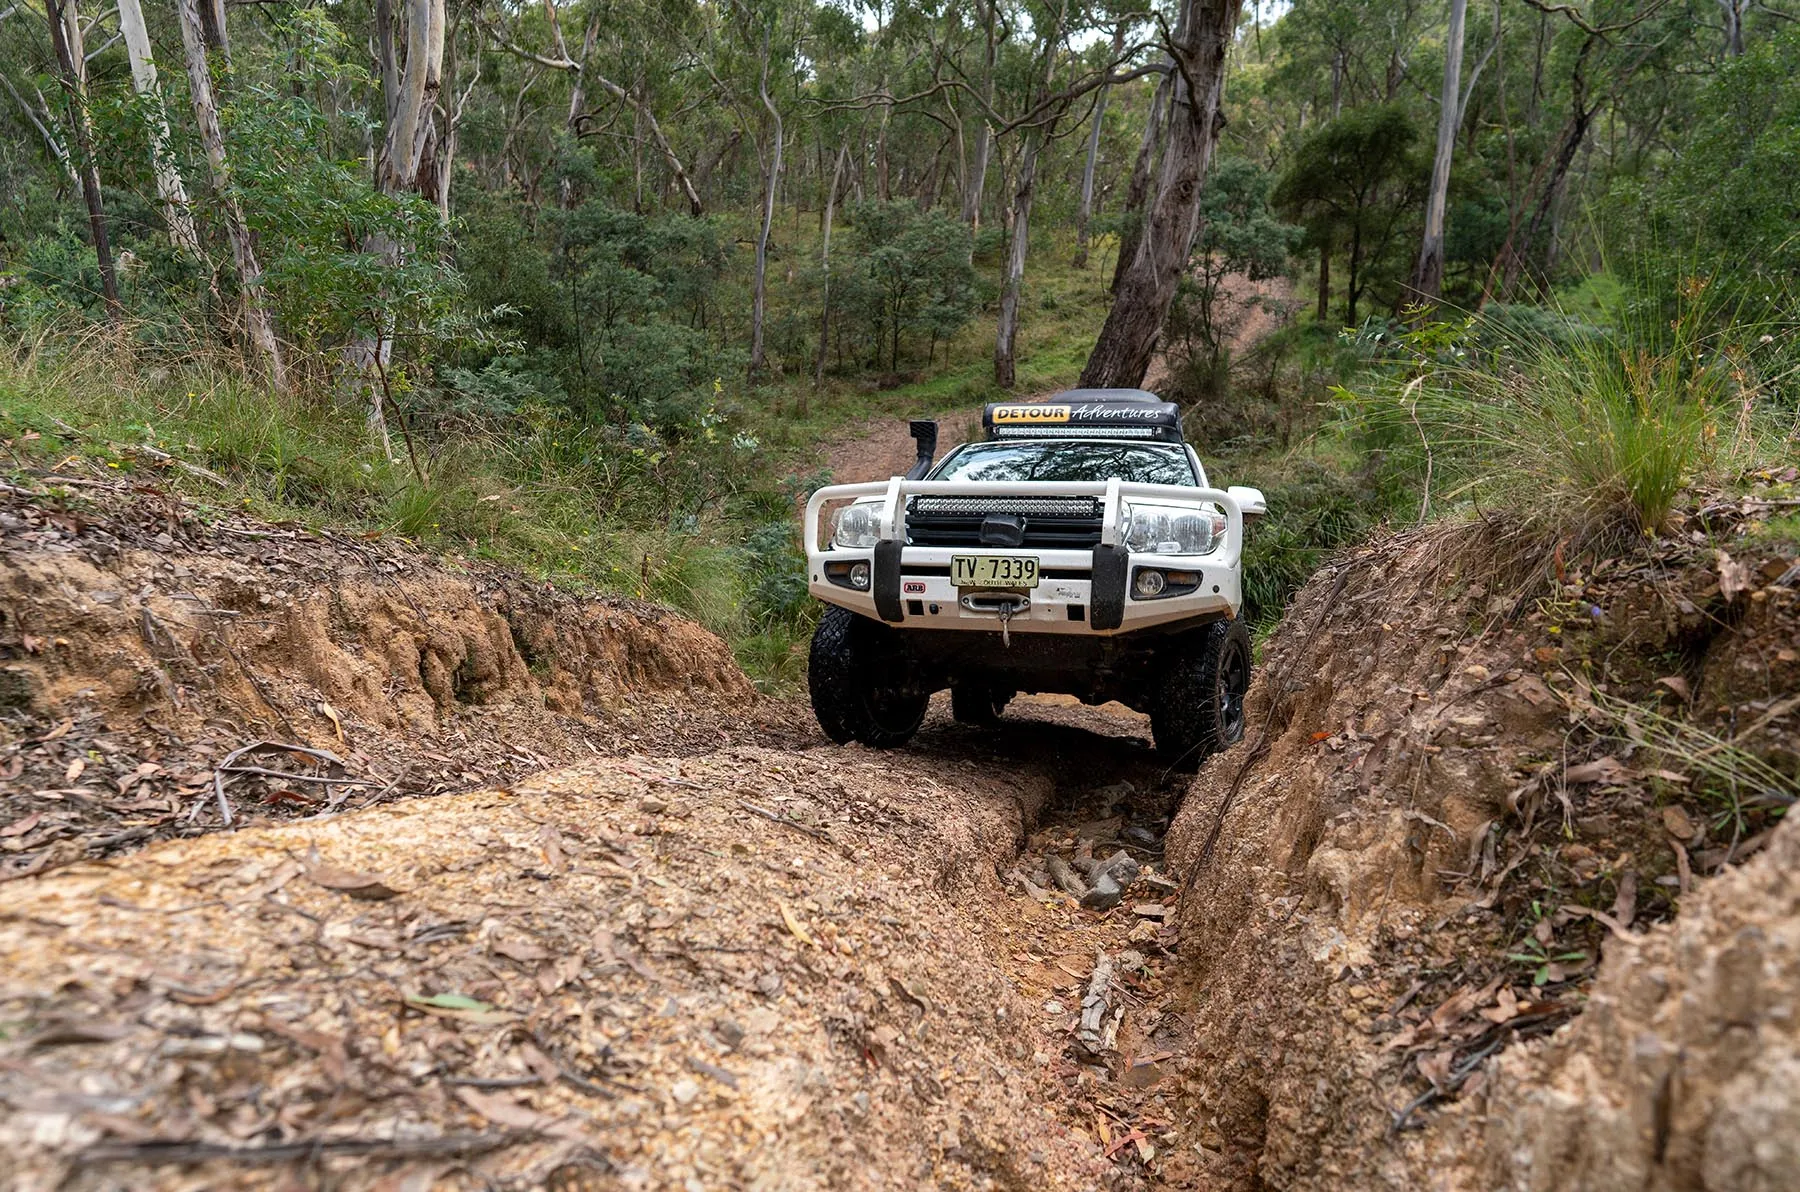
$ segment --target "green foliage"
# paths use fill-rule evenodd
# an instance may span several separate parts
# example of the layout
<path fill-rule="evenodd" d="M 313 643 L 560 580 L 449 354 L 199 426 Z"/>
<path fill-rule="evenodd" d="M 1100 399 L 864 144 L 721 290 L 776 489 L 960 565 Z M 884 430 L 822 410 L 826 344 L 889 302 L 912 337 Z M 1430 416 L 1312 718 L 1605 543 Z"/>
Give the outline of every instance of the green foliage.
<path fill-rule="evenodd" d="M 1300 143 L 1271 196 L 1274 206 L 1303 223 L 1309 245 L 1327 252 L 1344 252 L 1347 263 L 1346 296 L 1347 322 L 1356 323 L 1358 305 L 1371 285 L 1391 288 L 1409 263 L 1413 240 L 1405 235 L 1418 215 L 1429 163 L 1419 146 L 1417 129 L 1409 113 L 1395 104 L 1353 110 L 1325 124 Z"/>
<path fill-rule="evenodd" d="M 1420 515 L 1468 506 L 1535 541 L 1572 541 L 1578 550 L 1606 550 L 1662 530 L 1685 487 L 1725 476 L 1763 454 L 1767 397 L 1739 343 L 1756 337 L 1752 327 L 1717 333 L 1700 289 L 1691 289 L 1673 323 L 1626 317 L 1613 329 L 1565 327 L 1559 336 L 1511 333 L 1482 319 L 1425 323 L 1392 335 L 1388 372 L 1341 396 L 1363 446 L 1420 493 Z"/>
<path fill-rule="evenodd" d="M 852 205 L 849 215 L 854 228 L 849 252 L 841 262 L 843 307 L 850 317 L 839 322 L 839 342 L 847 338 L 859 344 L 873 367 L 881 367 L 884 351 L 888 370 L 899 370 L 903 343 L 923 336 L 929 339 L 928 359 L 935 354 L 937 342 L 950 338 L 969 320 L 975 310 L 975 276 L 970 260 L 973 247 L 968 226 L 939 211 L 921 211 L 914 202 L 868 202 Z"/>
<path fill-rule="evenodd" d="M 1763 40 L 1724 65 L 1700 93 L 1694 128 L 1662 179 L 1651 183 L 1647 202 L 1640 209 L 1633 187 L 1622 187 L 1620 198 L 1631 204 L 1621 224 L 1638 254 L 1656 264 L 1660 280 L 1671 293 L 1685 274 L 1696 273 L 1715 279 L 1717 300 L 1754 318 L 1791 310 L 1793 278 L 1800 275 L 1800 192 L 1794 181 L 1800 177 L 1800 31 L 1789 28 Z M 1633 220 L 1629 214 L 1647 207 L 1648 220 Z"/>
<path fill-rule="evenodd" d="M 1380 522 L 1385 511 L 1381 494 L 1371 490 L 1372 476 L 1347 473 L 1337 461 L 1300 456 L 1276 462 L 1256 476 L 1267 497 L 1270 512 L 1255 523 L 1247 535 L 1243 571 L 1247 615 L 1256 626 L 1269 626 L 1279 619 L 1292 595 L 1311 578 L 1328 554 L 1364 536 Z"/>

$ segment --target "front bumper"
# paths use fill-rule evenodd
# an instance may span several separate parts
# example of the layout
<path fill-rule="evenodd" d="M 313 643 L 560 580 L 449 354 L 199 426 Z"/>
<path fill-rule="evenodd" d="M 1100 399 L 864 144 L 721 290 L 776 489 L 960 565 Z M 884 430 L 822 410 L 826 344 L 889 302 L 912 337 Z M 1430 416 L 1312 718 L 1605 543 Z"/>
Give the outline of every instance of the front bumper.
<path fill-rule="evenodd" d="M 1063 484 L 1051 482 L 981 483 L 895 480 L 884 483 L 838 486 L 818 490 L 808 503 L 805 524 L 809 592 L 818 599 L 878 619 L 915 628 L 998 632 L 1004 626 L 1008 632 L 1091 636 L 1123 633 L 1176 623 L 1236 616 L 1242 602 L 1240 566 L 1244 522 L 1238 502 L 1222 490 L 1129 484 Z M 986 497 L 1091 495 L 1103 498 L 1101 544 L 1092 549 L 914 546 L 905 542 L 905 499 L 915 495 Z M 1129 552 L 1121 541 L 1119 504 L 1133 498 L 1212 502 L 1226 515 L 1226 532 L 1206 555 L 1168 555 Z M 1040 583 L 1035 589 L 1007 592 L 957 588 L 949 578 L 953 554 L 1029 556 L 1038 560 Z M 845 550 L 823 541 L 821 515 L 828 504 L 876 495 L 885 497 L 881 541 L 873 549 Z M 1145 599 L 1133 595 L 1133 578 L 1144 567 L 1193 574 L 1198 579 L 1190 591 Z M 870 586 L 863 591 L 832 580 L 826 564 L 870 563 Z"/>

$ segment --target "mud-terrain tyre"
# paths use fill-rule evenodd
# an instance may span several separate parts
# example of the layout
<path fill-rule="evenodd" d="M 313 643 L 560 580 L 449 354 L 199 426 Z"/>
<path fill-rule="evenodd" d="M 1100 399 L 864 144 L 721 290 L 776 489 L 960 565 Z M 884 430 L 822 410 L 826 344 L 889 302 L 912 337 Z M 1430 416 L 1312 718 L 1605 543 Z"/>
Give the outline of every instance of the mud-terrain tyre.
<path fill-rule="evenodd" d="M 1013 692 L 997 690 L 984 684 L 953 684 L 951 690 L 952 715 L 956 722 L 977 727 L 988 727 L 998 723 L 1003 709 L 1012 697 Z"/>
<path fill-rule="evenodd" d="M 1186 772 L 1196 770 L 1206 757 L 1242 739 L 1245 727 L 1245 696 L 1249 685 L 1252 657 L 1250 634 L 1241 620 L 1219 621 L 1186 635 L 1159 676 L 1150 711 L 1152 733 L 1157 749 L 1175 769 Z"/>
<path fill-rule="evenodd" d="M 836 606 L 827 609 L 815 630 L 810 647 L 808 671 L 809 692 L 816 718 L 827 736 L 838 745 L 854 741 L 876 748 L 892 748 L 904 744 L 918 731 L 926 712 L 930 696 L 882 685 L 878 680 L 906 663 L 903 653 L 885 638 L 894 632 L 884 625 Z"/>

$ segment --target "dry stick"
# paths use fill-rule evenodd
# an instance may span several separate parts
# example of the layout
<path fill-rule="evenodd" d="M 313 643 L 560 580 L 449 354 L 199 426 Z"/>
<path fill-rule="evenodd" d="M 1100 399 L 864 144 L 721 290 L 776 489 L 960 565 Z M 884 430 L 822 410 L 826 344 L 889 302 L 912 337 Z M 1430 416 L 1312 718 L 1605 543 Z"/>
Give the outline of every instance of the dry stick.
<path fill-rule="evenodd" d="M 232 766 L 223 768 L 234 774 L 249 774 L 326 785 L 339 785 L 373 787 L 383 786 L 382 781 L 374 780 L 308 775 L 253 766 Z"/>
<path fill-rule="evenodd" d="M 768 820 L 794 829 L 836 847 L 840 847 L 839 842 L 824 832 L 779 813 L 762 808 L 740 798 L 739 804 L 743 809 Z"/>
<path fill-rule="evenodd" d="M 379 337 L 373 359 L 382 390 L 384 403 L 394 412 L 416 478 L 422 487 L 427 481 L 419 462 L 405 415 L 393 397 L 385 369 L 380 356 L 380 342 Z"/>
<path fill-rule="evenodd" d="M 73 1159 L 77 1166 L 122 1162 L 157 1164 L 196 1164 L 214 1160 L 255 1164 L 278 1163 L 299 1159 L 333 1156 L 423 1157 L 459 1157 L 485 1153 L 536 1137 L 537 1131 L 520 1131 L 501 1134 L 467 1134 L 405 1139 L 325 1138 L 244 1147 L 155 1139 L 142 1142 L 96 1144 L 76 1153 Z"/>
<path fill-rule="evenodd" d="M 246 773 L 333 785 L 377 786 L 377 781 L 311 776 L 251 766 L 241 767 L 234 764 L 244 755 L 265 750 L 278 750 L 303 754 L 327 763 L 342 766 L 348 764 L 329 751 L 283 742 L 259 740 L 231 752 L 214 768 L 213 779 L 215 793 L 224 826 L 229 828 L 233 822 L 232 810 L 224 790 L 224 775 Z M 197 815 L 201 804 L 197 804 L 188 817 L 191 822 Z"/>

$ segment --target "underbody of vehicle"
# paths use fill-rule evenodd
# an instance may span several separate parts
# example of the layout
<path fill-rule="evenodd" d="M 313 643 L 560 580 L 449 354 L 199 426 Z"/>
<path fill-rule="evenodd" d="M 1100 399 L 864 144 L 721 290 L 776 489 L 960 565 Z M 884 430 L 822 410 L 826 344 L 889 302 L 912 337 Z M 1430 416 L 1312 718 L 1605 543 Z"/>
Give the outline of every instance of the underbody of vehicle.
<path fill-rule="evenodd" d="M 921 454 L 911 474 L 883 482 L 825 487 L 812 495 L 803 521 L 810 593 L 831 605 L 815 639 L 810 671 L 815 710 L 833 738 L 890 746 L 911 737 L 931 693 L 949 686 L 959 720 L 990 720 L 1016 691 L 1064 692 L 1091 702 L 1117 700 L 1161 720 L 1195 721 L 1184 730 L 1157 731 L 1158 744 L 1193 762 L 1241 732 L 1242 698 L 1249 674 L 1249 639 L 1238 620 L 1245 518 L 1263 512 L 1263 498 L 1255 488 L 1210 488 L 1197 453 L 1182 441 L 1178 409 L 1141 390 L 1076 390 L 1042 403 L 999 403 L 984 411 L 985 440 L 956 447 L 934 464 L 936 424 L 913 423 Z M 1210 714 L 1170 706 L 1195 694 L 1183 674 L 1201 664 L 1219 672 Z"/>

